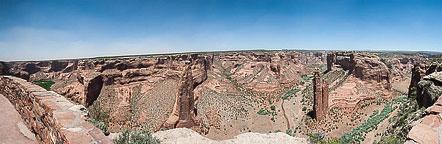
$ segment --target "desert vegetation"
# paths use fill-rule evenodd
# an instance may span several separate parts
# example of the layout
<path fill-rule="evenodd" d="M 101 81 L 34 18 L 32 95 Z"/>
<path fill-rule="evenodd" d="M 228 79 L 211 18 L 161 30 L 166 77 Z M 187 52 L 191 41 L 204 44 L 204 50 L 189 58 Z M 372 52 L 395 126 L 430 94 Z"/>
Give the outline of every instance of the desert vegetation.
<path fill-rule="evenodd" d="M 114 144 L 160 144 L 160 141 L 152 136 L 150 132 L 148 131 L 139 131 L 137 130 L 133 131 L 128 128 L 122 132 L 119 136 L 118 138 L 113 140 Z"/>
<path fill-rule="evenodd" d="M 51 80 L 37 80 L 32 82 L 34 82 L 34 83 L 49 91 L 51 90 L 51 87 L 54 83 L 55 85 L 55 82 Z"/>
<path fill-rule="evenodd" d="M 390 119 L 389 120 L 390 123 L 392 123 L 384 133 L 378 135 L 382 135 L 382 139 L 379 143 L 399 142 L 401 143 L 405 142 L 407 134 L 411 130 L 412 126 L 411 123 L 423 117 L 425 109 L 423 107 L 419 108 L 417 101 L 415 99 L 416 94 L 416 90 L 415 89 L 411 89 L 410 97 L 405 96 L 394 99 L 395 102 L 402 103 L 399 107 L 398 113 Z"/>
<path fill-rule="evenodd" d="M 109 111 L 106 110 L 101 107 L 101 103 L 99 101 L 95 101 L 93 105 L 88 108 L 88 116 L 87 121 L 91 123 L 98 128 L 102 130 L 105 135 L 109 135 L 110 133 L 108 128 L 109 120 Z"/>

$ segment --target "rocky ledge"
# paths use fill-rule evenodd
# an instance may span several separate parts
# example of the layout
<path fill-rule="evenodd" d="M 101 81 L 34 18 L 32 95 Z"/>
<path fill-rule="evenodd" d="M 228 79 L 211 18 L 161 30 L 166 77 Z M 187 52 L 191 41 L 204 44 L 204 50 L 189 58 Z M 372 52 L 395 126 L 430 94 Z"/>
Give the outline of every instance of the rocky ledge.
<path fill-rule="evenodd" d="M 308 143 L 307 139 L 293 137 L 281 132 L 277 133 L 273 133 L 263 134 L 250 132 L 241 134 L 236 136 L 232 139 L 225 140 L 219 141 L 209 139 L 200 135 L 196 132 L 190 129 L 183 128 L 170 129 L 172 130 L 160 131 L 152 135 L 160 140 L 162 144 L 193 144 L 197 143 L 214 144 L 247 144 L 251 143 L 274 144 L 301 144 Z"/>
<path fill-rule="evenodd" d="M 419 123 L 411 129 L 407 136 L 407 144 L 412 144 L 416 143 L 425 144 L 437 144 L 442 143 L 442 97 L 439 97 L 439 98 L 434 105 L 428 108 L 427 108 L 426 112 L 429 113 L 429 114 L 415 123 Z"/>

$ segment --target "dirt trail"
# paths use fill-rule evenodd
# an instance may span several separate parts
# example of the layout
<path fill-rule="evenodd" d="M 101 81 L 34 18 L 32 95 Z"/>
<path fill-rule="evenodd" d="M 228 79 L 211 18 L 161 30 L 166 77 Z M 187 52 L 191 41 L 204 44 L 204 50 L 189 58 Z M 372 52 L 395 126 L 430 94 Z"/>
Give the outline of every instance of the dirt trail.
<path fill-rule="evenodd" d="M 23 123 L 21 118 L 17 111 L 16 111 L 14 107 L 5 96 L 0 94 L 0 143 L 5 144 L 29 144 L 36 143 L 35 137 L 33 133 L 29 131 Z"/>
<path fill-rule="evenodd" d="M 284 101 L 286 100 L 282 100 L 281 106 L 283 113 L 284 116 L 286 120 L 287 124 L 287 129 L 288 129 L 292 128 L 290 126 L 289 120 L 285 111 L 284 106 Z"/>

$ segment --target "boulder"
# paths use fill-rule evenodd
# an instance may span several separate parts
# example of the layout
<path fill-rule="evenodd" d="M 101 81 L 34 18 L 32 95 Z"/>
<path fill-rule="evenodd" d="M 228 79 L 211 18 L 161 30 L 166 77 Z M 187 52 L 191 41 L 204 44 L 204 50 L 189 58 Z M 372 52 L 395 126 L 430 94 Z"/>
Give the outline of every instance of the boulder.
<path fill-rule="evenodd" d="M 436 72 L 424 77 L 417 85 L 417 88 L 416 99 L 419 105 L 424 107 L 428 107 L 434 104 L 437 100 L 442 94 L 442 72 Z"/>

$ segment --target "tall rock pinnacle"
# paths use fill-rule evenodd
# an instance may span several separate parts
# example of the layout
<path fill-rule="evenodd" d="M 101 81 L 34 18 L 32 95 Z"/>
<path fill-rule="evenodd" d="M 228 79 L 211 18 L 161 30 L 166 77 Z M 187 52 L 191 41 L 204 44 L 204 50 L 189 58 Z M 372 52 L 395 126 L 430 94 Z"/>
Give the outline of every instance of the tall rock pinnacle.
<path fill-rule="evenodd" d="M 195 118 L 194 108 L 193 81 L 191 66 L 190 62 L 185 62 L 187 63 L 187 65 L 183 74 L 180 79 L 178 93 L 177 92 L 174 108 L 171 115 L 166 122 L 164 126 L 169 129 L 175 128 L 179 128 L 183 127 L 190 128 L 193 126 L 198 125 L 198 124 Z"/>
<path fill-rule="evenodd" d="M 315 70 L 314 75 L 313 85 L 314 87 L 314 105 L 315 119 L 319 121 L 324 119 L 328 113 L 328 84 L 326 80 L 321 80 L 321 74 L 319 70 Z"/>

